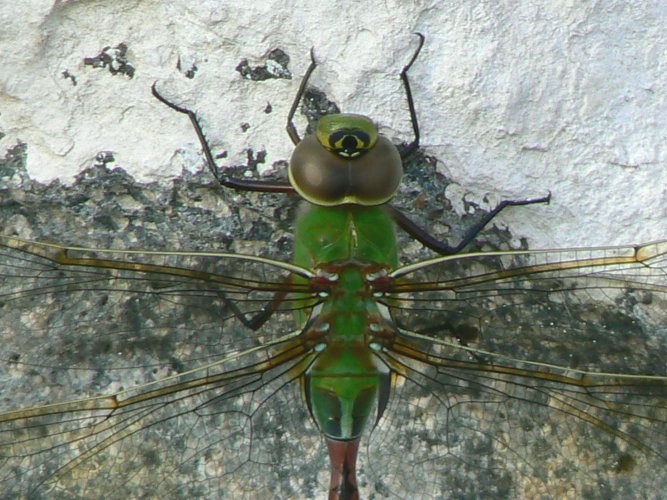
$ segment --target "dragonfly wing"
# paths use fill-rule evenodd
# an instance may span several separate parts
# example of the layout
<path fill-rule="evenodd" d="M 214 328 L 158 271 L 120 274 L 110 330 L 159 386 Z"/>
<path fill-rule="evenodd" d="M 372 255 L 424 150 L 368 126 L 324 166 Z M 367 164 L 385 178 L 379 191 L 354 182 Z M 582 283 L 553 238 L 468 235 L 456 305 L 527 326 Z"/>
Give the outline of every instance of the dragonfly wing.
<path fill-rule="evenodd" d="M 552 369 L 532 367 L 497 359 L 483 365 L 475 361 L 461 362 L 456 347 L 431 345 L 428 354 L 416 358 L 392 352 L 387 355 L 404 369 L 405 376 L 398 379 L 390 406 L 371 436 L 367 450 L 373 484 L 382 485 L 380 491 L 403 491 L 412 480 L 425 481 L 424 492 L 431 496 L 564 497 L 594 497 L 606 492 L 610 497 L 619 498 L 636 495 L 648 497 L 665 487 L 665 476 L 651 472 L 666 468 L 667 379 L 620 379 L 616 376 L 589 376 Z M 562 377 L 573 378 L 568 385 Z M 394 454 L 386 450 L 401 450 Z"/>
<path fill-rule="evenodd" d="M 265 259 L 244 258 L 231 254 L 199 254 L 148 252 L 118 252 L 90 250 L 27 242 L 13 238 L 3 238 L 0 242 L 2 319 L 15 344 L 15 361 L 38 364 L 50 358 L 57 358 L 64 368 L 95 368 L 93 357 L 102 355 L 110 358 L 105 366 L 147 366 L 151 359 L 132 359 L 134 349 L 152 352 L 156 359 L 170 350 L 172 368 L 183 371 L 219 357 L 264 343 L 295 328 L 292 310 L 310 307 L 318 300 L 307 289 L 307 285 L 293 282 L 295 273 L 288 265 Z M 270 317 L 275 328 L 252 335 L 237 325 L 267 313 L 273 313 Z"/>
<path fill-rule="evenodd" d="M 667 487 L 666 475 L 654 473 L 667 467 L 667 336 L 667 266 L 663 244 L 646 248 L 643 262 L 618 261 L 620 255 L 635 255 L 636 249 L 511 254 L 442 259 L 403 275 L 386 302 L 402 329 L 401 340 L 386 351 L 384 359 L 399 374 L 391 406 L 373 434 L 367 452 L 379 491 L 402 491 L 407 480 L 425 481 L 427 492 L 434 496 L 554 497 L 651 496 Z M 402 450 L 394 455 L 386 450 Z M 568 261 L 580 264 L 560 265 Z"/>
<path fill-rule="evenodd" d="M 0 489 L 9 497 L 93 497 L 126 498 L 157 496 L 166 498 L 227 497 L 323 490 L 317 479 L 327 456 L 317 431 L 311 426 L 296 380 L 308 361 L 308 354 L 293 338 L 296 330 L 292 309 L 312 306 L 316 299 L 291 279 L 298 271 L 272 262 L 222 256 L 141 253 L 86 252 L 4 238 L 0 256 L 0 334 L 3 340 L 0 367 L 3 382 L 0 421 Z M 250 318 L 270 307 L 274 311 L 269 323 L 254 331 L 239 316 Z M 291 472 L 296 468 L 305 472 L 299 480 Z M 295 435 L 310 441 L 308 448 Z"/>
<path fill-rule="evenodd" d="M 99 497 L 102 493 L 111 498 L 161 497 L 166 498 L 192 498 L 203 497 L 232 498 L 323 489 L 320 483 L 312 484 L 326 459 L 326 453 L 319 446 L 319 434 L 310 428 L 312 446 L 304 450 L 302 439 L 287 439 L 296 435 L 307 434 L 308 415 L 300 401 L 298 386 L 281 387 L 285 380 L 259 386 L 257 376 L 240 378 L 208 388 L 185 390 L 124 408 L 94 410 L 57 408 L 58 414 L 30 416 L 0 423 L 3 454 L 1 479 L 5 494 L 16 498 L 37 496 L 82 498 Z M 303 480 L 292 478 L 294 467 L 304 471 Z"/>
<path fill-rule="evenodd" d="M 464 255 L 457 258 L 436 259 L 402 275 L 390 288 L 399 302 L 386 301 L 399 326 L 439 340 L 449 340 L 514 358 L 554 364 L 580 370 L 664 375 L 664 352 L 667 334 L 667 241 L 638 247 L 549 251 L 503 252 Z"/>

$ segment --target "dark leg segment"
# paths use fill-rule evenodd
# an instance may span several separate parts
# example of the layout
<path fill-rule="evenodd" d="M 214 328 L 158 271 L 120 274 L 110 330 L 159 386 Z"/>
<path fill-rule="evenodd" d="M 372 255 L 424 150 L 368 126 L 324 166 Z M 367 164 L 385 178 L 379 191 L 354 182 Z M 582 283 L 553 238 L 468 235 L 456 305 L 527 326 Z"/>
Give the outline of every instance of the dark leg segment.
<path fill-rule="evenodd" d="M 275 292 L 272 300 L 264 307 L 259 311 L 250 317 L 240 310 L 234 301 L 230 299 L 222 292 L 218 291 L 217 294 L 220 299 L 226 306 L 230 308 L 235 317 L 246 327 L 254 331 L 255 331 L 262 327 L 273 315 L 279 308 L 285 300 L 287 292 Z"/>
<path fill-rule="evenodd" d="M 419 44 L 408 64 L 401 70 L 400 77 L 403 83 L 407 99 L 411 123 L 413 128 L 414 138 L 404 149 L 401 153 L 402 157 L 405 158 L 416 150 L 419 144 L 419 130 L 415 107 L 407 74 L 409 70 L 417 58 L 424 44 L 425 38 L 421 33 L 415 33 L 419 38 Z M 314 56 L 313 48 L 310 52 L 311 62 L 301 82 L 288 115 L 286 129 L 290 138 L 295 145 L 299 143 L 301 139 L 293 122 L 294 116 L 305 91 L 310 77 L 317 66 Z"/>
<path fill-rule="evenodd" d="M 387 205 L 390 214 L 398 226 L 427 247 L 442 255 L 449 255 L 458 253 L 478 235 L 482 229 L 504 209 L 509 206 L 517 206 L 541 203 L 549 203 L 551 197 L 551 193 L 545 197 L 525 200 L 505 200 L 500 203 L 481 220 L 466 232 L 462 239 L 457 245 L 453 246 L 448 245 L 444 242 L 437 239 L 429 233 L 423 228 L 419 226 L 411 220 L 399 210 L 391 205 Z"/>
<path fill-rule="evenodd" d="M 310 76 L 317 66 L 314 56 L 314 52 L 312 47 L 310 52 L 311 62 L 303 78 L 302 79 L 298 90 L 287 117 L 287 122 L 286 129 L 289 136 L 295 146 L 301 141 L 297 130 L 293 122 L 294 116 L 307 86 Z"/>
<path fill-rule="evenodd" d="M 408 144 L 401 153 L 401 157 L 404 159 L 411 154 L 418 148 L 420 137 L 417 117 L 408 77 L 407 73 L 417 58 L 424 44 L 425 38 L 421 33 L 415 33 L 419 38 L 419 44 L 409 63 L 404 67 L 400 74 L 400 77 L 403 83 L 406 95 L 414 137 L 413 141 Z"/>
<path fill-rule="evenodd" d="M 202 147 L 209 169 L 220 184 L 225 187 L 237 190 L 246 191 L 271 192 L 294 193 L 296 192 L 288 182 L 267 181 L 229 178 L 221 175 L 216 164 L 202 128 L 197 117 L 196 113 L 188 109 L 177 105 L 169 101 L 158 93 L 155 82 L 152 87 L 152 93 L 159 101 L 178 112 L 185 114 L 189 117 L 195 131 Z"/>

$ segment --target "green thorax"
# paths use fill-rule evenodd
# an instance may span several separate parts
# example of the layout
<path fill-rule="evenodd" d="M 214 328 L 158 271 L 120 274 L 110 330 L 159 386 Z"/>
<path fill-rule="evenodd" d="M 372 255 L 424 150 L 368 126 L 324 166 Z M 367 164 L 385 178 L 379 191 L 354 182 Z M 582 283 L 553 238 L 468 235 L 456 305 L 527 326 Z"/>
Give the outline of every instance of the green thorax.
<path fill-rule="evenodd" d="M 294 260 L 296 264 L 311 269 L 328 262 L 353 260 L 363 262 L 370 262 L 395 268 L 398 263 L 394 226 L 392 219 L 381 206 L 342 205 L 335 207 L 323 207 L 305 203 L 296 223 Z"/>

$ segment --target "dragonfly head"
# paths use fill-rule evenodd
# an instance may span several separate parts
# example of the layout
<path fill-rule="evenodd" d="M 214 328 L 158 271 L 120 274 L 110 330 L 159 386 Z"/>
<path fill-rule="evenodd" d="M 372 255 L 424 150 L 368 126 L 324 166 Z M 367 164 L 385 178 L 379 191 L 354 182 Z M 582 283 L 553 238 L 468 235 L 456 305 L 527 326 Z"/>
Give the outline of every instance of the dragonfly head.
<path fill-rule="evenodd" d="M 290 161 L 289 174 L 291 184 L 302 197 L 311 203 L 322 206 L 335 206 L 345 204 L 353 204 L 371 206 L 383 204 L 393 197 L 402 179 L 403 169 L 401 158 L 397 148 L 385 137 L 379 134 L 376 124 L 368 117 L 356 114 L 335 114 L 322 116 L 319 121 L 315 135 L 304 138 L 296 147 Z"/>

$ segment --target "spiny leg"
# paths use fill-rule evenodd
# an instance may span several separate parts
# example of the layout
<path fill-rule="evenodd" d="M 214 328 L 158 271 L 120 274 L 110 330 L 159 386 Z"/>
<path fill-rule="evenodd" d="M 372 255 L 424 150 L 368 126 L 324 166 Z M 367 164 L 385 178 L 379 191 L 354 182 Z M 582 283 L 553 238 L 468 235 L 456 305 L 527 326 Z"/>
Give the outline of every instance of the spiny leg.
<path fill-rule="evenodd" d="M 401 70 L 400 77 L 403 83 L 407 99 L 411 123 L 413 128 L 414 138 L 404 149 L 401 153 L 402 158 L 406 157 L 417 149 L 419 144 L 419 131 L 415 108 L 407 73 L 417 58 L 424 44 L 425 38 L 421 33 L 415 33 L 419 38 L 419 44 L 408 64 Z M 293 122 L 294 116 L 307 87 L 311 75 L 317 66 L 312 47 L 310 52 L 311 62 L 302 80 L 287 117 L 287 122 L 286 129 L 290 138 L 295 145 L 299 143 L 301 139 Z"/>
<path fill-rule="evenodd" d="M 175 104 L 164 97 L 157 91 L 156 82 L 152 86 L 152 93 L 159 101 L 178 112 L 185 114 L 189 117 L 199 140 L 207 162 L 208 167 L 216 179 L 222 186 L 237 190 L 247 191 L 296 193 L 293 187 L 286 182 L 229 178 L 221 175 L 196 113 L 189 109 Z M 418 56 L 423 46 L 425 38 L 421 33 L 415 33 L 419 38 L 419 44 L 411 59 L 401 72 L 400 77 L 404 84 L 414 136 L 413 141 L 409 143 L 401 153 L 401 157 L 406 157 L 417 149 L 419 144 L 419 131 L 415 108 L 407 73 Z M 294 116 L 305 91 L 311 75 L 317 66 L 312 47 L 310 52 L 311 62 L 302 80 L 287 117 L 286 129 L 290 138 L 295 145 L 299 143 L 301 139 L 293 122 Z"/>
<path fill-rule="evenodd" d="M 251 330 L 255 331 L 262 327 L 278 310 L 285 300 L 287 292 L 275 292 L 273 297 L 270 302 L 259 311 L 253 315 L 249 317 L 242 311 L 239 308 L 234 301 L 230 299 L 221 291 L 217 291 L 218 296 L 226 306 L 230 308 L 235 317 L 245 326 Z"/>
<path fill-rule="evenodd" d="M 314 56 L 314 50 L 311 48 L 310 52 L 311 62 L 305 74 L 302 79 L 298 90 L 288 114 L 286 129 L 289 136 L 295 146 L 301 141 L 301 139 L 293 122 L 293 119 L 300 102 L 306 89 L 310 77 L 317 66 Z"/>
<path fill-rule="evenodd" d="M 415 33 L 419 38 L 419 44 L 408 64 L 402 69 L 400 75 L 406 95 L 414 137 L 413 141 L 406 145 L 401 152 L 401 157 L 404 159 L 415 151 L 419 145 L 420 136 L 417 117 L 408 76 L 408 72 L 411 67 L 417 58 L 424 44 L 425 38 L 421 33 Z"/>
<path fill-rule="evenodd" d="M 467 231 L 461 240 L 457 245 L 451 246 L 442 241 L 437 239 L 426 230 L 411 220 L 399 210 L 392 206 L 388 205 L 387 209 L 397 225 L 425 246 L 442 255 L 449 255 L 458 253 L 476 237 L 486 225 L 490 222 L 505 208 L 509 206 L 518 206 L 542 203 L 549 203 L 552 194 L 550 193 L 545 197 L 523 200 L 505 200 L 501 202 L 491 211 L 486 214 L 480 221 Z"/>
<path fill-rule="evenodd" d="M 551 193 L 545 197 L 525 200 L 504 200 L 490 212 L 486 214 L 484 218 L 466 232 L 462 239 L 457 245 L 451 246 L 436 238 L 427 231 L 411 220 L 397 208 L 389 205 L 387 207 L 394 221 L 404 230 L 427 247 L 442 255 L 448 255 L 458 253 L 476 237 L 484 227 L 500 213 L 505 207 L 525 205 L 540 203 L 549 203 Z M 414 139 L 401 152 L 401 157 L 405 158 L 414 152 L 419 146 L 420 135 L 414 102 L 408 76 L 408 72 L 418 56 L 423 46 L 425 38 L 421 33 L 415 33 L 419 38 L 419 44 L 411 59 L 401 72 L 400 77 L 404 86 L 414 135 Z"/>
<path fill-rule="evenodd" d="M 295 193 L 290 184 L 281 184 L 273 182 L 235 179 L 221 176 L 197 116 L 193 111 L 175 104 L 163 97 L 156 89 L 156 84 L 152 84 L 152 94 L 161 102 L 173 109 L 188 116 L 198 137 L 206 159 L 208 167 L 220 185 L 237 190 L 247 191 Z M 284 299 L 285 293 L 278 292 L 267 306 L 250 318 L 238 308 L 234 301 L 227 298 L 225 294 L 219 291 L 218 296 L 231 310 L 235 316 L 247 327 L 253 330 L 259 329 L 277 310 Z"/>
<path fill-rule="evenodd" d="M 191 110 L 177 105 L 169 101 L 158 92 L 154 83 L 152 87 L 152 93 L 159 101 L 176 111 L 185 114 L 189 117 L 195 131 L 199 140 L 207 162 L 208 167 L 220 185 L 229 188 L 242 191 L 271 192 L 296 193 L 290 184 L 286 182 L 263 180 L 241 179 L 226 177 L 220 173 L 198 118 L 195 112 Z"/>

